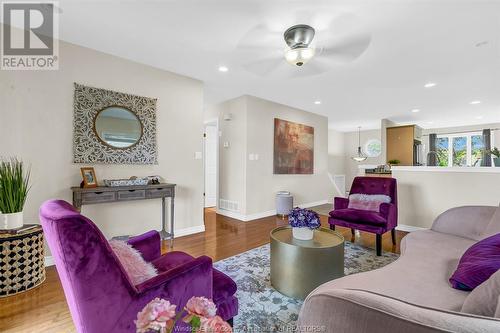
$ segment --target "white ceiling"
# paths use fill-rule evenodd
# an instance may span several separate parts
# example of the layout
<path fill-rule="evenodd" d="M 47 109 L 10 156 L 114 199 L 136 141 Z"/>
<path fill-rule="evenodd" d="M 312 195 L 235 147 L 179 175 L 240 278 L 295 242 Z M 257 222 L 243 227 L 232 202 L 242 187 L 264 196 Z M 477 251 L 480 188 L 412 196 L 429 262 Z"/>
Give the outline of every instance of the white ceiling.
<path fill-rule="evenodd" d="M 214 104 L 246 93 L 327 116 L 330 127 L 344 131 L 353 130 L 360 125 L 367 129 L 379 127 L 381 117 L 400 122 L 415 122 L 427 128 L 467 125 L 500 121 L 500 1 L 460 0 L 326 1 L 235 0 L 123 1 L 80 1 L 64 0 L 59 2 L 62 12 L 60 19 L 60 37 L 64 40 L 202 80 L 206 86 L 206 104 Z M 265 78 L 249 72 L 243 67 L 245 56 L 236 50 L 238 44 L 253 28 L 264 25 L 279 32 L 296 23 L 310 24 L 319 30 L 316 37 L 321 38 L 321 29 L 332 35 L 335 29 L 328 29 L 338 17 L 346 13 L 357 15 L 359 29 L 371 33 L 371 42 L 365 53 L 355 61 L 345 64 L 332 64 L 328 72 L 315 76 L 292 78 Z M 434 88 L 424 88 L 424 84 L 430 81 L 438 83 Z M 228 66 L 229 70 L 226 74 L 218 71 L 220 65 Z M 255 57 L 266 57 L 267 48 Z M 470 105 L 472 100 L 480 100 L 482 104 Z M 484 41 L 489 42 L 480 48 L 475 45 Z M 321 100 L 321 105 L 314 105 L 314 100 Z M 411 113 L 414 108 L 420 109 L 420 113 Z M 284 42 L 275 49 L 283 50 Z M 290 71 L 298 70 L 290 65 Z"/>

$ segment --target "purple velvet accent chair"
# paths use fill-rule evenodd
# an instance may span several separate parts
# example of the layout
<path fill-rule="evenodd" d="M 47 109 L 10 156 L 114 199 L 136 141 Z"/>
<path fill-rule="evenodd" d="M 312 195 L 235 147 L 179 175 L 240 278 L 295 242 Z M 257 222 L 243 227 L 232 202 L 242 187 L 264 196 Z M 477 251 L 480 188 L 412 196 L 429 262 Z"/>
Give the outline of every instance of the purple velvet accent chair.
<path fill-rule="evenodd" d="M 382 235 L 387 231 L 391 231 L 393 245 L 396 245 L 395 229 L 397 225 L 398 212 L 397 211 L 397 184 L 396 179 L 392 178 L 378 177 L 355 177 L 352 184 L 350 194 L 368 194 L 372 195 L 377 194 L 386 195 L 391 198 L 391 203 L 381 203 L 379 212 L 360 210 L 348 208 L 349 202 L 348 198 L 334 197 L 334 210 L 330 212 L 328 221 L 332 230 L 337 226 L 341 226 L 351 228 L 351 231 L 354 235 L 354 230 L 359 230 L 374 233 L 376 234 L 376 252 L 379 257 L 381 254 Z"/>
<path fill-rule="evenodd" d="M 171 252 L 161 256 L 161 244 L 159 232 L 151 231 L 130 239 L 129 243 L 140 252 L 145 260 L 153 263 L 159 271 L 158 275 L 138 285 L 132 284 L 119 261 L 104 236 L 92 221 L 83 216 L 68 203 L 61 200 L 52 200 L 44 203 L 40 210 L 40 217 L 45 236 L 52 253 L 74 323 L 79 333 L 132 333 L 136 331 L 134 322 L 138 313 L 148 302 L 157 297 L 165 299 L 176 305 L 180 311 L 192 296 L 203 296 L 213 299 L 218 308 L 218 315 L 231 323 L 238 310 L 238 301 L 235 295 L 236 285 L 231 278 L 212 268 L 212 259 L 206 256 L 195 258 L 183 252 Z M 186 325 L 180 322 L 179 327 Z"/>

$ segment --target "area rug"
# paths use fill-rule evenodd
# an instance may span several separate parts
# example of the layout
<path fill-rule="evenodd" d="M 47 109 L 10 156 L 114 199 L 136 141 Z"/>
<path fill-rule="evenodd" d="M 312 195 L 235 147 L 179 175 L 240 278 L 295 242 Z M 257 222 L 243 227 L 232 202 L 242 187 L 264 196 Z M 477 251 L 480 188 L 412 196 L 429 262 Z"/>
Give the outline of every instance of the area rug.
<path fill-rule="evenodd" d="M 298 316 L 302 301 L 285 296 L 274 289 L 270 284 L 270 246 L 268 244 L 214 263 L 214 267 L 231 277 L 236 283 L 238 287 L 237 295 L 239 302 L 239 314 L 234 319 L 234 333 L 255 332 L 293 332 Z M 391 253 L 384 253 L 379 257 L 375 256 L 376 251 L 345 241 L 345 275 L 372 270 L 385 266 L 397 259 L 398 255 Z"/>

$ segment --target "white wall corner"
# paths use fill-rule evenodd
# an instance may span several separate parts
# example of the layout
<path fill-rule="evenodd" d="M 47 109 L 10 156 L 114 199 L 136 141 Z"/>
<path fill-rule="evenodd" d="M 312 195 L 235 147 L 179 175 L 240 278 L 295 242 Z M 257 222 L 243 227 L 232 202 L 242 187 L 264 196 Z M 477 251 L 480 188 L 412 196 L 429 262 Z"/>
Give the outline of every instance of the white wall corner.
<path fill-rule="evenodd" d="M 185 236 L 193 234 L 200 233 L 205 231 L 205 226 L 206 225 L 202 224 L 201 225 L 193 227 L 191 227 L 180 229 L 174 231 L 174 239 L 176 238 Z"/>

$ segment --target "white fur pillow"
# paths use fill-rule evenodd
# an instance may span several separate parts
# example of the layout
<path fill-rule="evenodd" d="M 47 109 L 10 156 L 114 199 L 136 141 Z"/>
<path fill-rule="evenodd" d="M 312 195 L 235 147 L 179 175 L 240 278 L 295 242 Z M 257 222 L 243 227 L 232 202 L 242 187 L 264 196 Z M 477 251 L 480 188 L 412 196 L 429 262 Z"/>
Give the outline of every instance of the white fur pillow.
<path fill-rule="evenodd" d="M 157 269 L 150 263 L 145 261 L 142 257 L 141 253 L 135 249 L 130 245 L 124 241 L 116 240 L 112 240 L 108 242 L 124 268 L 133 284 L 137 285 L 149 279 L 158 275 Z"/>

